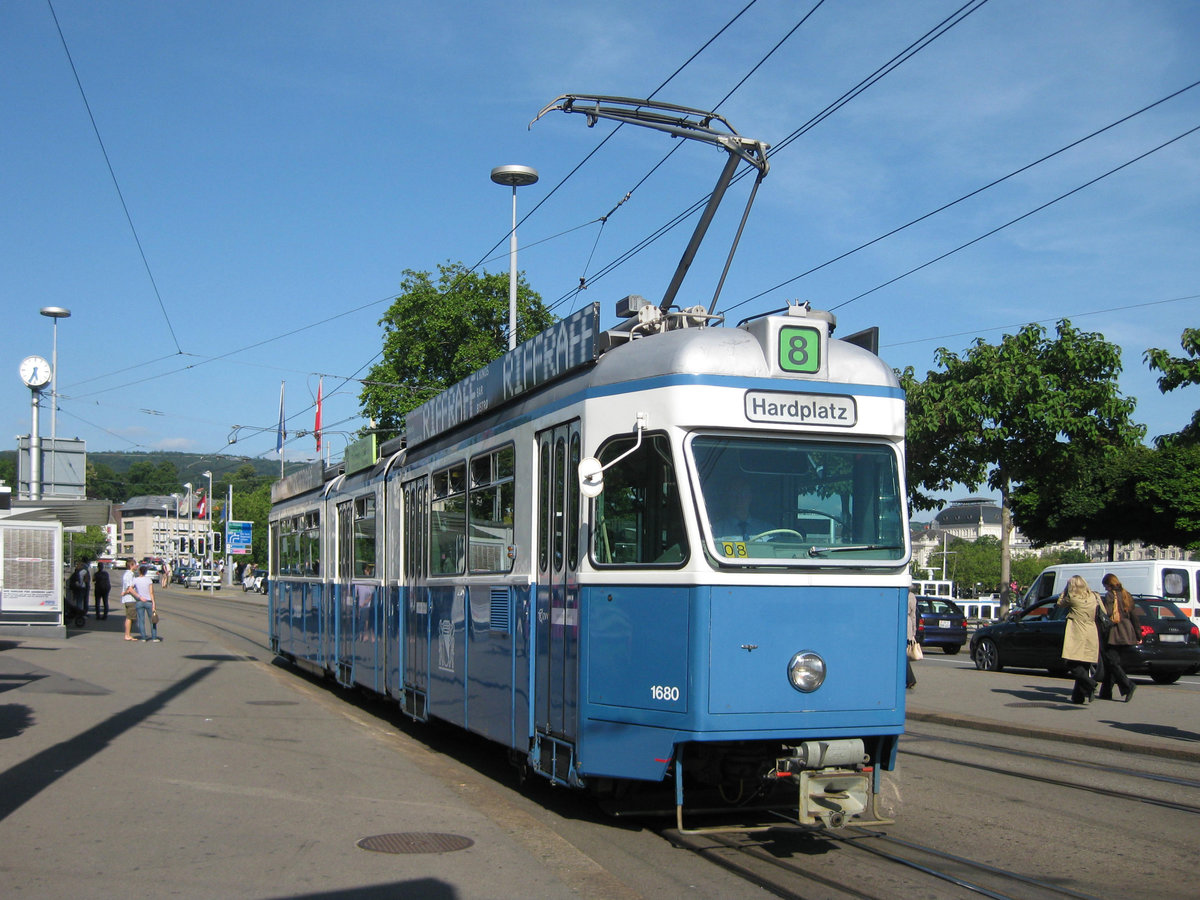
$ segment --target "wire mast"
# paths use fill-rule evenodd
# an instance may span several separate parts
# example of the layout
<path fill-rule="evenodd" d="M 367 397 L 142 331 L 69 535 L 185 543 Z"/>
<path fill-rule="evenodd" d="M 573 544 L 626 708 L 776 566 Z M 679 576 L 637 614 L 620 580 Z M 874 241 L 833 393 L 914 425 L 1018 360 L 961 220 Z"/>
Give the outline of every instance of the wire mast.
<path fill-rule="evenodd" d="M 740 136 L 726 119 L 712 112 L 649 100 L 600 95 L 563 94 L 541 110 L 533 123 L 552 110 L 585 114 L 589 128 L 601 118 L 663 131 L 678 137 L 712 143 L 726 150 L 729 156 L 658 308 L 665 313 L 674 303 L 677 293 L 740 162 L 745 161 L 759 171 L 750 194 L 708 311 L 712 315 L 734 256 L 758 188 L 770 168 L 767 157 L 768 143 Z"/>

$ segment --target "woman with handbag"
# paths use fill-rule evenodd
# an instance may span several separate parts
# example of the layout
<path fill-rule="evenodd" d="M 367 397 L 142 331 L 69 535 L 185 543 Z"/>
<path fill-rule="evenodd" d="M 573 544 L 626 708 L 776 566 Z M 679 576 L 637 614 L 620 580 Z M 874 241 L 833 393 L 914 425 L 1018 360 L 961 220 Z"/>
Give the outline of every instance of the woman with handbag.
<path fill-rule="evenodd" d="M 1102 601 L 1097 593 L 1091 590 L 1083 577 L 1077 575 L 1070 578 L 1056 605 L 1068 608 L 1062 653 L 1062 657 L 1070 666 L 1069 673 L 1076 680 L 1070 700 L 1077 705 L 1092 701 L 1097 683 L 1089 671 L 1100 659 L 1100 642 L 1097 625 L 1097 609 Z"/>
<path fill-rule="evenodd" d="M 916 639 L 917 599 L 916 591 L 910 588 L 908 595 L 906 673 L 906 689 L 910 690 L 915 687 L 917 681 L 911 665 L 911 660 L 924 658 L 920 646 Z"/>
<path fill-rule="evenodd" d="M 1117 684 L 1126 703 L 1130 701 L 1136 688 L 1124 671 L 1121 662 L 1121 648 L 1141 643 L 1141 632 L 1138 607 L 1132 597 L 1115 574 L 1109 573 L 1104 576 L 1102 584 L 1107 592 L 1102 600 L 1103 608 L 1112 622 L 1103 646 L 1104 673 L 1099 693 L 1099 699 L 1113 700 L 1113 683 Z"/>

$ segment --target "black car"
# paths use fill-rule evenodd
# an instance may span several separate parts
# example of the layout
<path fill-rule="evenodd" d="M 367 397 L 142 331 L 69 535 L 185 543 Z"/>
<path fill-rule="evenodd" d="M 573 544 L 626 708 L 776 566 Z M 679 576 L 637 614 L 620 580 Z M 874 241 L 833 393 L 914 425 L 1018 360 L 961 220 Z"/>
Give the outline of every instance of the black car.
<path fill-rule="evenodd" d="M 917 596 L 918 616 L 915 640 L 924 647 L 940 647 L 945 654 L 952 655 L 958 653 L 967 640 L 966 618 L 962 609 L 954 602 L 940 597 Z"/>
<path fill-rule="evenodd" d="M 1061 656 L 1068 608 L 1056 606 L 1057 598 L 1049 598 L 1011 616 L 1008 620 L 978 629 L 971 637 L 970 653 L 978 670 L 998 671 L 1006 666 L 1021 668 L 1044 668 L 1052 672 L 1064 672 L 1067 667 Z M 1157 684 L 1172 684 L 1182 676 L 1200 673 L 1200 630 L 1173 602 L 1156 597 L 1135 596 L 1139 609 L 1142 643 L 1121 649 L 1121 662 L 1127 674 L 1148 674 Z"/>

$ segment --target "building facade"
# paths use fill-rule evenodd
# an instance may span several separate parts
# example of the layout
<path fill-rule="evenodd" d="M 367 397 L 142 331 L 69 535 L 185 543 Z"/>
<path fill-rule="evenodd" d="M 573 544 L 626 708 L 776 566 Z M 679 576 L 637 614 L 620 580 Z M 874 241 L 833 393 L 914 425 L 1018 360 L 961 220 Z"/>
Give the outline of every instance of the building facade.
<path fill-rule="evenodd" d="M 210 518 L 201 519 L 191 515 L 185 504 L 181 504 L 176 495 L 147 495 L 131 498 L 120 507 L 117 540 L 117 554 L 120 558 L 179 560 L 204 559 L 211 545 L 213 535 Z"/>

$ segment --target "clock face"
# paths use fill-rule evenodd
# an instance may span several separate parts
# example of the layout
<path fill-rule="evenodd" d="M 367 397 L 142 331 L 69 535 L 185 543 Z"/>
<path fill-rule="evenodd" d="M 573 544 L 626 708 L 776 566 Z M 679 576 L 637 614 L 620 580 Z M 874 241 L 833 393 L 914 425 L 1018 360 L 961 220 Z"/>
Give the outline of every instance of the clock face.
<path fill-rule="evenodd" d="M 50 364 L 43 358 L 39 356 L 30 356 L 23 360 L 20 366 L 20 375 L 25 384 L 31 387 L 42 387 L 51 380 L 51 371 Z"/>

